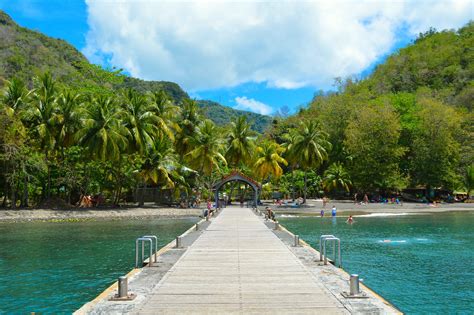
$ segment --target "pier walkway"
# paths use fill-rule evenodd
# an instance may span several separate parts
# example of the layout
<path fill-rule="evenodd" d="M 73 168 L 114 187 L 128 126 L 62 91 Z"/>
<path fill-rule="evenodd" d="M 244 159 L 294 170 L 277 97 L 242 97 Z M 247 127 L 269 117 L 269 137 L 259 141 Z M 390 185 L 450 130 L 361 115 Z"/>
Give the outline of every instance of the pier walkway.
<path fill-rule="evenodd" d="M 262 220 L 249 209 L 244 208 L 230 207 L 223 210 L 193 244 L 187 250 L 151 291 L 147 299 L 135 311 L 139 314 L 309 314 L 340 314 L 349 313 L 347 309 L 269 228 L 265 224 Z"/>

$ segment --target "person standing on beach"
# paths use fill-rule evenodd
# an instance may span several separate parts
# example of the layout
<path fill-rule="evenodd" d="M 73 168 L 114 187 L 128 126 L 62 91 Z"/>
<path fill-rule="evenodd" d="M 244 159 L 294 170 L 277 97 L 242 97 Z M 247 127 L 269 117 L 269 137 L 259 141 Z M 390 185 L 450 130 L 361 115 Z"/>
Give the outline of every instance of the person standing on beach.
<path fill-rule="evenodd" d="M 369 203 L 369 200 L 367 194 L 365 194 L 363 200 L 364 203 L 367 204 Z"/>
<path fill-rule="evenodd" d="M 332 217 L 336 217 L 337 210 L 335 205 L 333 205 L 332 212 Z"/>
<path fill-rule="evenodd" d="M 323 208 L 320 212 L 321 219 L 323 216 L 324 218 L 324 212 Z"/>
<path fill-rule="evenodd" d="M 357 195 L 359 194 L 355 193 L 354 196 L 354 204 L 357 204 Z"/>

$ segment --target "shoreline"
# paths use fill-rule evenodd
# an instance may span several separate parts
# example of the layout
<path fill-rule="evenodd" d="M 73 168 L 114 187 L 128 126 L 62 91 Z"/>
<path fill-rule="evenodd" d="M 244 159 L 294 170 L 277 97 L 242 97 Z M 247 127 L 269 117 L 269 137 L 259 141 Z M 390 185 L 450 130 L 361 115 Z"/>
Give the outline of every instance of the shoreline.
<path fill-rule="evenodd" d="M 22 209 L 16 210 L 4 209 L 0 210 L 0 222 L 20 222 L 43 221 L 78 221 L 97 220 L 130 219 L 163 218 L 198 217 L 202 214 L 202 209 L 198 208 L 193 208 L 183 209 L 179 208 L 137 207 L 138 208 L 92 209 L 71 209 L 67 210 L 49 209 Z"/>
<path fill-rule="evenodd" d="M 60 221 L 71 221 L 129 219 L 166 218 L 193 217 L 198 217 L 202 215 L 202 208 L 192 208 L 148 207 L 143 207 L 106 208 L 102 209 L 20 209 L 16 210 L 4 209 L 0 209 L 0 222 Z M 355 204 L 349 201 L 339 201 L 329 202 L 324 209 L 321 200 L 313 199 L 307 201 L 307 205 L 297 208 L 293 208 L 275 205 L 270 202 L 266 202 L 260 207 L 270 206 L 276 214 L 281 215 L 287 214 L 292 215 L 296 215 L 319 216 L 322 208 L 325 212 L 325 216 L 331 216 L 331 207 L 336 205 L 338 216 L 378 214 L 396 215 L 423 214 L 449 212 L 474 211 L 474 203 L 444 204 L 440 204 L 435 207 L 430 205 L 415 203 L 403 203 L 402 205 L 386 204 L 369 204 L 365 205 Z"/>

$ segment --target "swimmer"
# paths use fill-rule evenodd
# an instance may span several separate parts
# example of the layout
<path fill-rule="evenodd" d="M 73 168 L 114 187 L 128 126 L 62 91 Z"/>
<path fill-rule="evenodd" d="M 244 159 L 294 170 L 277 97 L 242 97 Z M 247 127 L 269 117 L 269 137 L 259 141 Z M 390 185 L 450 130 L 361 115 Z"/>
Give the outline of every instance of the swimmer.
<path fill-rule="evenodd" d="M 353 224 L 351 223 L 355 223 L 354 222 L 352 215 L 350 215 L 348 219 L 347 218 L 346 223 Z"/>

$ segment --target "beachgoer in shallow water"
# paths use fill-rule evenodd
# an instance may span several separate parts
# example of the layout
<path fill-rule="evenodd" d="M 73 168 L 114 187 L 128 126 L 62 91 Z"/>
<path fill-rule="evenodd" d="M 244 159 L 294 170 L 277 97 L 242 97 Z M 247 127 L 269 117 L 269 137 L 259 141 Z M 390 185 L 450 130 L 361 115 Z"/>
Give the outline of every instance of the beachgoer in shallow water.
<path fill-rule="evenodd" d="M 323 217 L 324 217 L 324 210 L 321 210 L 320 212 L 320 216 Z"/>
<path fill-rule="evenodd" d="M 346 221 L 347 223 L 352 224 L 354 221 L 352 215 L 350 215 L 348 219 Z"/>
<path fill-rule="evenodd" d="M 334 205 L 333 204 L 332 213 L 332 217 L 335 217 L 337 212 L 336 206 Z"/>

